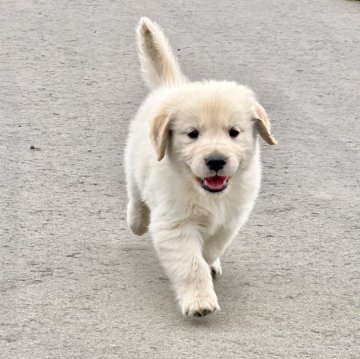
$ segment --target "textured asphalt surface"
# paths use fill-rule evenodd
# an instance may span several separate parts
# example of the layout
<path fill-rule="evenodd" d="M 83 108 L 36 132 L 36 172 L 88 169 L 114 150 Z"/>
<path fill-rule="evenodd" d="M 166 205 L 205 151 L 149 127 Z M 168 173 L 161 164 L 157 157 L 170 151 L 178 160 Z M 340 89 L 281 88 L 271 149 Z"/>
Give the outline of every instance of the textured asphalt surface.
<path fill-rule="evenodd" d="M 295 0 L 154 1 L 68 1 L 3 0 L 0 4 L 0 353 L 1 358 L 360 358 L 360 229 L 359 220 L 360 42 L 360 2 L 341 0 Z M 264 169 L 262 190 L 251 218 L 223 259 L 223 275 L 215 284 L 222 310 L 214 315 L 196 320 L 182 317 L 176 305 L 168 280 L 159 265 L 149 237 L 137 238 L 128 232 L 125 221 L 126 198 L 123 165 L 124 144 L 129 122 L 146 93 L 140 74 L 133 29 L 143 14 L 162 24 L 180 60 L 184 72 L 192 79 L 231 79 L 252 86 L 273 120 L 273 133 L 279 141 L 279 146 L 262 145 Z"/>

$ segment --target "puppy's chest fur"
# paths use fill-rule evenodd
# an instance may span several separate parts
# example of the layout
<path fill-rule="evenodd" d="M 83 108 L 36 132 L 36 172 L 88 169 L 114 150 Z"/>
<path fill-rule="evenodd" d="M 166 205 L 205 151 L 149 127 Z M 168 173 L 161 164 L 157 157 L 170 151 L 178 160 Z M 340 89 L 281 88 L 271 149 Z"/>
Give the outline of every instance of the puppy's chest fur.
<path fill-rule="evenodd" d="M 184 208 L 183 216 L 184 220 L 182 222 L 196 227 L 202 235 L 205 240 L 211 237 L 221 230 L 227 229 L 231 231 L 234 231 L 241 219 L 242 214 L 239 206 L 236 206 L 234 199 L 228 198 L 221 198 L 211 201 L 197 201 L 195 200 L 189 205 Z"/>
<path fill-rule="evenodd" d="M 157 175 L 153 176 L 144 176 L 147 180 L 147 186 L 144 186 L 143 197 L 148 205 L 151 212 L 156 212 L 150 217 L 163 227 L 180 229 L 190 226 L 198 231 L 202 236 L 204 240 L 216 236 L 219 231 L 233 233 L 237 231 L 246 220 L 252 208 L 259 188 L 260 168 L 258 165 L 259 158 L 258 153 L 253 159 L 253 165 L 241 174 L 232 179 L 233 182 L 228 193 L 206 195 L 206 193 L 201 193 L 202 189 L 194 188 L 194 181 L 187 178 L 179 176 L 177 172 L 171 170 L 165 163 L 161 166 L 151 167 L 153 171 L 157 169 Z"/>

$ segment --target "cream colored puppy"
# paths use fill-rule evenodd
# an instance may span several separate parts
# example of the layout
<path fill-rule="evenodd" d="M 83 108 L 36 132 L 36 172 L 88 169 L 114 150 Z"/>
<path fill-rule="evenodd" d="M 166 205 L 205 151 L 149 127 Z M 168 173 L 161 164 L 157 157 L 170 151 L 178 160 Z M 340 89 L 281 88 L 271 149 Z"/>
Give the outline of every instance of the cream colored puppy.
<path fill-rule="evenodd" d="M 143 103 L 131 124 L 126 150 L 126 165 L 128 200 L 127 222 L 134 234 L 141 235 L 150 230 L 157 254 L 174 287 L 183 315 L 202 316 L 220 309 L 211 278 L 221 274 L 220 256 L 246 221 L 253 206 L 260 187 L 261 172 L 258 133 L 268 144 L 277 144 L 271 134 L 269 118 L 251 90 L 234 82 L 222 81 L 189 82 L 181 72 L 175 57 L 159 26 L 146 18 L 142 18 L 137 29 L 139 52 L 144 78 L 152 92 Z"/>

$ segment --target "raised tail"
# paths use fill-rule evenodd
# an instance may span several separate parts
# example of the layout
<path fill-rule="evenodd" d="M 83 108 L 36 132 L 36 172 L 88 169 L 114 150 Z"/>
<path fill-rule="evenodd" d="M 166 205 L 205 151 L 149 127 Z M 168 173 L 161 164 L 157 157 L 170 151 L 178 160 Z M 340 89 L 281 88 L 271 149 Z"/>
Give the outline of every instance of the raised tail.
<path fill-rule="evenodd" d="M 186 78 L 181 71 L 176 58 L 167 40 L 158 24 L 145 17 L 142 17 L 137 28 L 138 52 L 140 57 L 141 67 L 144 79 L 150 89 L 154 89 L 164 85 L 174 85 L 186 82 Z"/>

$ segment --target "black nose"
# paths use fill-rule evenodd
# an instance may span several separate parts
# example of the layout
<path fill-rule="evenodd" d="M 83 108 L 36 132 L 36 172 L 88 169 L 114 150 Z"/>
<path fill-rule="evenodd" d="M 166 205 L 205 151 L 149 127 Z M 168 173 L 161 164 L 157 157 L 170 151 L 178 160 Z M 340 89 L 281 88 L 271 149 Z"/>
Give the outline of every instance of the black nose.
<path fill-rule="evenodd" d="M 226 161 L 224 157 L 219 155 L 213 155 L 206 159 L 206 163 L 210 170 L 219 171 L 223 168 L 226 163 Z"/>

